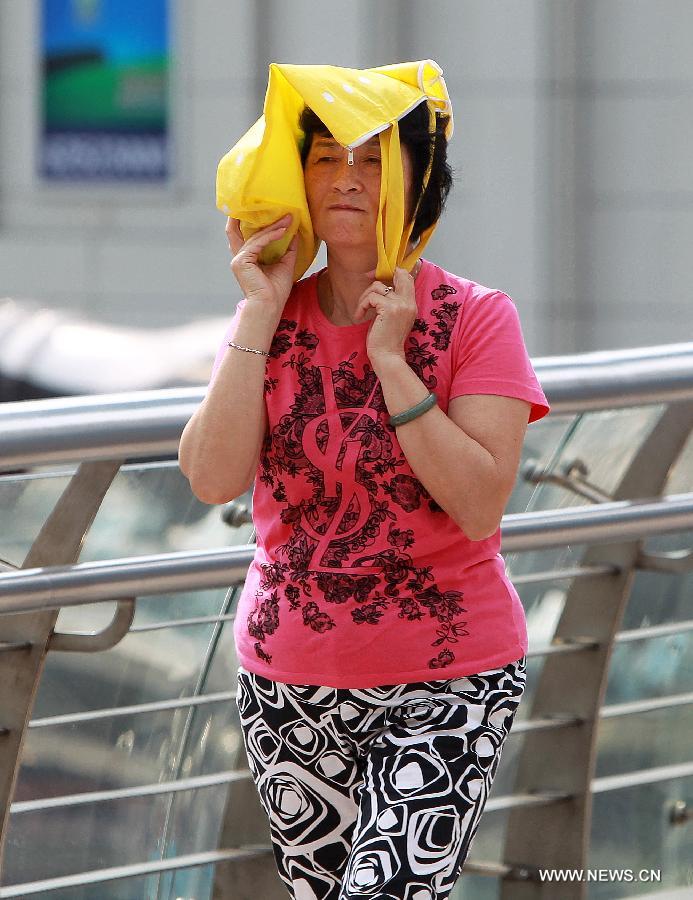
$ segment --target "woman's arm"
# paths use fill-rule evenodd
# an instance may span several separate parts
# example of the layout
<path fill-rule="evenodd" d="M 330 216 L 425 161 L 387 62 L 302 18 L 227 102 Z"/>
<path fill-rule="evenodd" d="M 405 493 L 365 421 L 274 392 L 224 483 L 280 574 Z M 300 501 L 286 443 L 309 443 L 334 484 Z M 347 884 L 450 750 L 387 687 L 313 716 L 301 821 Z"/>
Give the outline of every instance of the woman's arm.
<path fill-rule="evenodd" d="M 459 526 L 470 540 L 481 540 L 491 536 L 497 530 L 515 482 L 531 404 L 525 400 L 495 395 L 469 395 L 450 399 L 447 416 L 438 405 L 408 423 L 397 427 L 397 438 L 409 465 L 431 496 Z M 392 355 L 377 359 L 373 367 L 380 381 L 388 410 L 392 416 L 411 407 L 426 397 L 429 391 L 402 356 Z"/>
<path fill-rule="evenodd" d="M 265 356 L 228 348 L 205 399 L 185 427 L 179 446 L 179 466 L 188 479 L 193 493 L 203 502 L 213 504 L 225 503 L 244 493 L 253 482 L 267 428 L 267 414 L 264 401 Z M 240 313 L 233 341 L 242 345 L 268 351 L 281 315 L 269 307 L 247 301 Z"/>
<path fill-rule="evenodd" d="M 179 447 L 179 464 L 195 495 L 204 502 L 212 504 L 224 503 L 244 493 L 252 484 L 268 424 L 264 398 L 265 356 L 228 347 L 205 399 L 184 428 Z M 292 286 L 297 244 L 295 237 L 282 259 L 272 265 L 262 266 L 257 262 L 262 249 L 285 232 L 292 219 L 288 215 L 244 241 L 237 220 L 228 219 L 226 231 L 233 256 L 231 268 L 245 296 L 234 336 L 234 343 L 268 352 Z"/>
<path fill-rule="evenodd" d="M 398 441 L 414 473 L 432 497 L 460 527 L 470 540 L 481 540 L 495 534 L 514 484 L 532 403 L 517 398 L 488 394 L 468 394 L 450 399 L 447 416 L 437 405 L 406 424 L 397 427 Z M 380 381 L 388 411 L 395 415 L 417 404 L 428 395 L 429 390 L 407 363 L 403 345 L 417 315 L 413 277 L 401 269 L 396 268 L 391 291 L 377 281 L 363 293 L 357 312 L 357 321 L 371 307 L 377 312 L 367 336 L 367 349 L 372 366 Z"/>
<path fill-rule="evenodd" d="M 438 405 L 405 424 L 397 426 L 397 439 L 412 470 L 431 496 L 460 527 L 471 541 L 480 541 L 495 534 L 515 483 L 531 404 L 524 400 L 487 394 L 475 394 L 450 400 L 447 416 Z M 428 388 L 403 358 L 394 356 L 373 365 L 381 384 L 389 413 L 393 416 L 415 405 L 428 396 Z"/>

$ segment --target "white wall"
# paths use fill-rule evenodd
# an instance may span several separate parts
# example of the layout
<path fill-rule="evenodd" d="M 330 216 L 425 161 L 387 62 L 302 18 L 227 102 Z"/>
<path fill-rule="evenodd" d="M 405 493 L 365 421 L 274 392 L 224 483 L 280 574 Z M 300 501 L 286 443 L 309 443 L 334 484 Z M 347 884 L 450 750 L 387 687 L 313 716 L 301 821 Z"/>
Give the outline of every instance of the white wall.
<path fill-rule="evenodd" d="M 178 159 L 174 183 L 166 189 L 84 189 L 43 186 L 34 173 L 37 112 L 37 5 L 31 0 L 0 0 L 0 294 L 38 299 L 49 305 L 79 310 L 101 320 L 145 326 L 168 325 L 231 311 L 238 296 L 229 270 L 223 218 L 214 207 L 214 177 L 218 159 L 259 114 L 270 60 L 362 66 L 431 56 L 443 66 L 455 108 L 456 134 L 450 149 L 458 177 L 446 215 L 425 255 L 453 271 L 508 293 L 518 304 L 530 353 L 540 355 L 684 340 L 693 333 L 689 295 L 692 278 L 693 199 L 691 90 L 693 5 L 687 0 L 560 0 L 441 0 L 427 5 L 406 0 L 180 0 L 176 3 L 175 136 Z"/>

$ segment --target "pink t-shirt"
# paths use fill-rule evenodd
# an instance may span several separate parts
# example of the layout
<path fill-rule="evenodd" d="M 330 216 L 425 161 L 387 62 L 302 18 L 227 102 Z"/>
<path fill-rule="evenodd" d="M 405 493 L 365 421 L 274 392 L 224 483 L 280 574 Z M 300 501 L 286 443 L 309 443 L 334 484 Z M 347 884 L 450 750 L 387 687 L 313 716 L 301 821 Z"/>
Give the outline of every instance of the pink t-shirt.
<path fill-rule="evenodd" d="M 279 682 L 358 688 L 458 677 L 506 665 L 527 652 L 525 613 L 500 556 L 500 530 L 485 540 L 471 541 L 419 482 L 404 456 L 366 352 L 366 337 L 371 321 L 342 327 L 331 324 L 318 305 L 316 274 L 297 282 L 288 298 L 267 359 L 264 393 L 270 427 L 262 448 L 252 499 L 257 548 L 238 604 L 234 632 L 239 662 L 248 670 Z M 550 408 L 527 355 L 516 306 L 506 294 L 451 274 L 425 260 L 416 280 L 417 318 L 404 346 L 407 361 L 447 413 L 449 399 L 466 394 L 496 394 L 530 401 L 529 423 L 546 415 Z M 214 374 L 235 332 L 235 316 L 215 360 Z"/>

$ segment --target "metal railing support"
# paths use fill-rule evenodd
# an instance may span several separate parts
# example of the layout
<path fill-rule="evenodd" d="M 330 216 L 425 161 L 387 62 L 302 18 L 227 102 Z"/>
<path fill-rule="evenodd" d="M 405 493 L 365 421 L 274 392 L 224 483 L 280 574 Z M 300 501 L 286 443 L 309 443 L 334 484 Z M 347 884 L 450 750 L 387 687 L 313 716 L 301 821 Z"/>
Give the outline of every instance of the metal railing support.
<path fill-rule="evenodd" d="M 0 654 L 0 679 L 2 702 L 0 706 L 0 724 L 7 730 L 0 738 L 0 861 L 1 865 L 10 806 L 14 791 L 22 749 L 39 682 L 43 669 L 48 643 L 58 615 L 58 610 L 45 610 L 26 614 L 13 614 L 0 616 L 0 642 L 18 642 L 23 648 Z M 78 560 L 85 534 L 91 525 L 105 495 L 121 465 L 121 461 L 83 463 L 75 472 L 40 531 L 24 561 L 22 568 L 72 564 Z"/>
<path fill-rule="evenodd" d="M 572 582 L 553 640 L 568 643 L 578 636 L 589 635 L 599 642 L 590 652 L 546 655 L 529 717 L 537 720 L 569 715 L 583 721 L 571 728 L 532 730 L 524 736 L 514 789 L 514 794 L 539 793 L 552 789 L 572 796 L 565 803 L 516 808 L 509 813 L 503 859 L 532 867 L 581 869 L 586 867 L 592 811 L 591 783 L 595 770 L 599 716 L 606 688 L 611 654 L 627 603 L 634 575 L 641 553 L 640 540 L 624 540 L 621 544 L 591 545 L 580 562 L 584 566 L 617 563 L 620 573 Z M 682 450 L 693 426 L 693 403 L 686 401 L 667 407 L 629 465 L 613 499 L 624 500 L 639 496 L 661 496 L 668 472 Z M 503 882 L 500 900 L 584 900 L 587 884 L 575 882 Z"/>
<path fill-rule="evenodd" d="M 130 598 L 118 601 L 112 620 L 104 629 L 93 632 L 53 632 L 49 639 L 48 649 L 52 651 L 71 652 L 98 652 L 112 648 L 129 633 L 135 614 L 136 598 Z"/>

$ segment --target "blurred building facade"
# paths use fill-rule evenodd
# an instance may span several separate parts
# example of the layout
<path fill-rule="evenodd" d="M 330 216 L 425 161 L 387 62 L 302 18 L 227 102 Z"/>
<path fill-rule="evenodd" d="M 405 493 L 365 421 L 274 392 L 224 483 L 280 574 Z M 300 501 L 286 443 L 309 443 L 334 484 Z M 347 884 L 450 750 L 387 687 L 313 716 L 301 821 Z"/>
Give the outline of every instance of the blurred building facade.
<path fill-rule="evenodd" d="M 307 0 L 172 0 L 174 57 L 171 90 L 175 173 L 166 186 L 56 186 L 42 181 L 37 166 L 40 73 L 39 6 L 36 0 L 0 0 L 0 295 L 34 299 L 53 307 L 74 310 L 101 321 L 145 327 L 169 326 L 232 311 L 239 294 L 229 269 L 223 217 L 214 207 L 214 179 L 218 159 L 260 114 L 270 60 L 363 67 L 431 56 L 443 67 L 455 110 L 456 131 L 450 151 L 457 178 L 444 219 L 425 255 L 444 267 L 510 295 L 518 305 L 530 354 L 540 356 L 686 340 L 693 326 L 689 296 L 693 273 L 693 168 L 691 164 L 693 60 L 690 50 L 693 7 L 687 0 L 560 0 L 439 0 L 434 4 L 416 4 L 408 0 L 334 0 L 328 4 Z"/>

